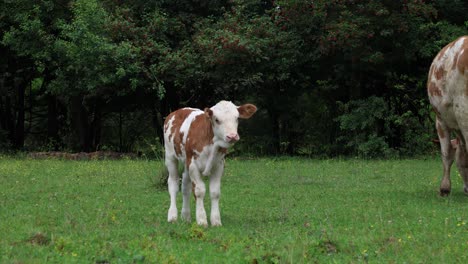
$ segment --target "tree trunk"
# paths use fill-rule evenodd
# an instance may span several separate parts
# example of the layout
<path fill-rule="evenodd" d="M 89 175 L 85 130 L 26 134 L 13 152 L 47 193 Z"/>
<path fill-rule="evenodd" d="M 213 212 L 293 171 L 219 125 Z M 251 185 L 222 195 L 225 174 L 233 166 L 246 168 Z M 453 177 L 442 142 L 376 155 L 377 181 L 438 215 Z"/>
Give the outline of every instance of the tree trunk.
<path fill-rule="evenodd" d="M 91 149 L 94 150 L 98 150 L 100 143 L 101 138 L 102 118 L 102 102 L 98 99 L 96 99 L 94 103 L 93 120 L 91 124 L 89 133 L 90 135 Z"/>
<path fill-rule="evenodd" d="M 89 126 L 88 121 L 88 114 L 83 104 L 83 95 L 73 96 L 70 100 L 70 112 L 71 124 L 73 131 L 75 135 L 75 139 L 78 145 L 78 149 L 75 149 L 79 151 L 90 152 L 90 143 L 88 131 Z"/>
<path fill-rule="evenodd" d="M 123 122 L 122 109 L 120 109 L 119 114 L 119 152 L 123 152 Z"/>
<path fill-rule="evenodd" d="M 273 144 L 273 151 L 277 154 L 279 154 L 281 149 L 281 146 L 280 141 L 281 143 L 280 134 L 281 134 L 280 129 L 280 123 L 279 116 L 276 112 L 272 111 L 271 110 L 270 115 L 272 119 L 272 128 L 273 136 L 272 134 Z"/>
<path fill-rule="evenodd" d="M 164 142 L 163 130 L 163 127 L 164 121 L 160 116 L 155 106 L 154 106 L 151 112 L 152 116 L 152 123 L 159 141 L 162 146 Z"/>
<path fill-rule="evenodd" d="M 54 150 L 57 150 L 57 143 L 59 139 L 58 136 L 58 126 L 59 128 L 57 117 L 57 100 L 56 96 L 48 94 L 47 99 L 48 103 L 47 118 L 47 137 L 49 142 L 53 142 L 54 148 Z"/>
<path fill-rule="evenodd" d="M 18 80 L 15 80 L 15 84 L 17 93 L 16 98 L 17 96 L 17 109 L 15 129 L 14 140 L 14 146 L 16 149 L 20 149 L 24 147 L 24 140 L 25 136 L 24 132 L 25 110 L 24 103 L 25 105 L 25 90 L 26 92 L 25 86 L 26 82 L 25 81 L 16 79 Z"/>
<path fill-rule="evenodd" d="M 13 113 L 10 96 L 7 93 L 7 96 L 5 98 L 5 124 L 6 124 L 5 128 L 8 132 L 8 137 L 11 145 L 14 145 L 15 141 L 15 129 L 14 122 Z"/>

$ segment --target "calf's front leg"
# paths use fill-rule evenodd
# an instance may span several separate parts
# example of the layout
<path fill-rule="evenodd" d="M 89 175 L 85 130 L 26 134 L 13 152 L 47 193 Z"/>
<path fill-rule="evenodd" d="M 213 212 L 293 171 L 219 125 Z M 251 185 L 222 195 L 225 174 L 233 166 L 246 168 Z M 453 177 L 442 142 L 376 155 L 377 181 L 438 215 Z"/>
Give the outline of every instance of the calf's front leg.
<path fill-rule="evenodd" d="M 220 192 L 221 180 L 224 170 L 224 162 L 222 159 L 217 165 L 214 169 L 213 173 L 210 178 L 210 188 L 211 208 L 211 212 L 210 221 L 212 226 L 222 226 L 219 207 Z"/>
<path fill-rule="evenodd" d="M 189 166 L 189 175 L 191 180 L 195 185 L 194 192 L 196 199 L 196 220 L 198 225 L 206 227 L 208 226 L 206 212 L 204 206 L 204 198 L 206 191 L 205 185 L 202 179 L 201 178 L 201 174 L 199 169 L 193 161 L 193 160 Z"/>

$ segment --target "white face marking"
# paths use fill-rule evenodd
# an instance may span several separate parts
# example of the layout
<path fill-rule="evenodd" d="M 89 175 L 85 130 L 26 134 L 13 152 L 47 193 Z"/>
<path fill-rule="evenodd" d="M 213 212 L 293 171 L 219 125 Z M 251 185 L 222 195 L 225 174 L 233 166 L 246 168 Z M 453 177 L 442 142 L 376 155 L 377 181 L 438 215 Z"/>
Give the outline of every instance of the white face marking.
<path fill-rule="evenodd" d="M 182 124 L 180 128 L 180 133 L 183 133 L 183 139 L 182 143 L 185 145 L 187 139 L 190 126 L 197 116 L 198 116 L 205 113 L 204 112 L 198 109 L 195 109 L 194 111 L 189 114 Z"/>
<path fill-rule="evenodd" d="M 213 127 L 213 131 L 216 138 L 223 141 L 228 142 L 228 136 L 237 136 L 238 121 L 239 113 L 236 106 L 231 102 L 226 101 L 222 101 L 217 104 L 210 109 L 213 111 L 212 121 Z"/>

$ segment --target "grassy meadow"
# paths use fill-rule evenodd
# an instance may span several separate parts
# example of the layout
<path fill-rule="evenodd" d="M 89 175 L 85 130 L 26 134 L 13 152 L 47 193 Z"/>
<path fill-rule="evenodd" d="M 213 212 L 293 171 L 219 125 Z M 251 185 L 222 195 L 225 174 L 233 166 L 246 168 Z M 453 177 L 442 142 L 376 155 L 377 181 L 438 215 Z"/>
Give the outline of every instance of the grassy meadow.
<path fill-rule="evenodd" d="M 39 160 L 0 157 L 0 263 L 361 263 L 468 263 L 468 197 L 463 194 L 461 180 L 456 170 L 452 172 L 452 194 L 444 199 L 437 195 L 442 165 L 438 158 L 379 161 L 373 160 L 319 160 L 294 158 L 228 159 L 222 184 L 221 207 L 222 227 L 201 228 L 194 224 L 181 222 L 170 224 L 166 222 L 169 199 L 167 190 L 157 187 L 158 175 L 162 162 L 143 160 L 93 161 Z M 209 216 L 209 197 L 206 198 L 206 208 Z M 178 205 L 180 211 L 182 198 L 179 192 Z M 192 198 L 192 218 L 194 221 L 194 203 Z"/>

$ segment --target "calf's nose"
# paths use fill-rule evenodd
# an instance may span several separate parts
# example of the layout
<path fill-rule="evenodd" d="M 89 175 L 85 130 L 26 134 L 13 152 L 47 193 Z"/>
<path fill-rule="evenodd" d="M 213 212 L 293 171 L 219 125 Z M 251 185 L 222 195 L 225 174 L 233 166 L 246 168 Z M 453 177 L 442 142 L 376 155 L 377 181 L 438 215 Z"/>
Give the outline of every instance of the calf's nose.
<path fill-rule="evenodd" d="M 226 141 L 230 143 L 237 142 L 240 138 L 238 134 L 236 133 L 230 133 L 232 134 L 228 134 L 226 137 L 227 140 Z"/>

